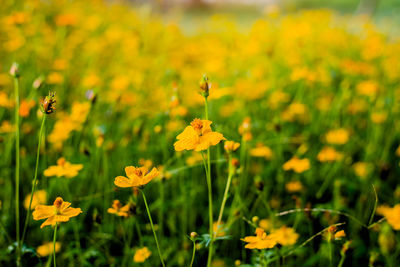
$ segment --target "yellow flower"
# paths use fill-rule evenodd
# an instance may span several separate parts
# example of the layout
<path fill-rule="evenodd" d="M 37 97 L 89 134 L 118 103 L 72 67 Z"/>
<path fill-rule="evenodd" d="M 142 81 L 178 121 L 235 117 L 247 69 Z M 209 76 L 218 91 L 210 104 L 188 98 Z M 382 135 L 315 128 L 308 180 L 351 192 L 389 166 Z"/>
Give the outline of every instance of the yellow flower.
<path fill-rule="evenodd" d="M 252 249 L 264 249 L 273 248 L 277 243 L 276 239 L 276 235 L 272 234 L 268 236 L 262 228 L 258 228 L 255 230 L 256 236 L 248 236 L 242 239 L 242 241 L 249 243 L 245 245 L 245 248 Z"/>
<path fill-rule="evenodd" d="M 396 149 L 395 154 L 396 156 L 400 157 L 400 146 Z"/>
<path fill-rule="evenodd" d="M 240 147 L 240 143 L 239 143 L 232 141 L 225 141 L 224 146 L 225 151 L 227 151 L 229 153 L 235 151 Z"/>
<path fill-rule="evenodd" d="M 320 162 L 328 162 L 340 160 L 343 156 L 341 153 L 337 152 L 334 148 L 330 147 L 325 147 L 318 153 L 317 158 Z"/>
<path fill-rule="evenodd" d="M 282 228 L 276 229 L 271 231 L 271 234 L 275 235 L 277 242 L 283 246 L 293 245 L 296 243 L 299 236 L 299 234 L 295 232 L 296 231 L 292 228 L 284 226 L 280 227 Z"/>
<path fill-rule="evenodd" d="M 387 221 L 392 227 L 395 230 L 400 230 L 400 204 L 396 204 L 393 208 L 391 208 L 387 206 L 381 206 L 377 209 L 377 213 L 378 213 L 386 217 Z"/>
<path fill-rule="evenodd" d="M 337 231 L 334 236 L 335 239 L 341 239 L 341 238 L 346 236 L 345 231 L 343 230 L 339 230 L 341 231 Z"/>
<path fill-rule="evenodd" d="M 67 222 L 72 217 L 79 215 L 83 211 L 79 208 L 74 208 L 70 207 L 71 203 L 62 201 L 64 200 L 60 197 L 57 197 L 53 204 L 54 205 L 37 205 L 32 215 L 34 220 L 38 220 L 47 219 L 47 220 L 43 222 L 40 228 L 50 225 L 54 226 L 58 222 Z"/>
<path fill-rule="evenodd" d="M 297 181 L 291 181 L 287 183 L 286 183 L 285 187 L 288 192 L 292 193 L 301 191 L 303 188 L 303 186 L 301 182 Z"/>
<path fill-rule="evenodd" d="M 137 263 L 141 263 L 146 261 L 151 255 L 152 254 L 147 247 L 145 247 L 138 249 L 135 253 L 134 258 L 133 256 L 133 261 Z"/>
<path fill-rule="evenodd" d="M 72 163 L 66 161 L 65 158 L 61 157 L 61 158 L 57 160 L 57 165 L 51 166 L 47 169 L 44 171 L 44 175 L 48 177 L 57 176 L 57 177 L 61 177 L 65 176 L 67 178 L 71 178 L 77 176 L 79 172 L 83 167 L 83 165 L 81 164 L 70 164 Z"/>
<path fill-rule="evenodd" d="M 159 171 L 155 168 L 153 168 L 149 173 L 147 168 L 145 167 L 137 167 L 129 166 L 125 168 L 125 170 L 127 177 L 121 176 L 116 177 L 114 183 L 116 186 L 125 188 L 128 187 L 138 187 L 143 186 L 150 182 L 152 180 L 159 175 Z"/>
<path fill-rule="evenodd" d="M 349 139 L 349 133 L 346 129 L 340 128 L 341 129 L 333 130 L 329 131 L 326 135 L 326 140 L 329 144 L 333 144 L 340 145 L 347 143 Z"/>
<path fill-rule="evenodd" d="M 114 200 L 112 206 L 112 208 L 108 208 L 107 212 L 111 214 L 115 214 L 118 216 L 124 217 L 128 217 L 129 216 L 130 206 L 129 204 L 122 206 L 121 202 L 118 200 Z"/>
<path fill-rule="evenodd" d="M 47 194 L 45 190 L 39 190 L 35 192 L 32 199 L 31 209 L 34 209 L 37 205 L 46 203 L 47 198 Z M 31 196 L 31 194 L 27 195 L 24 201 L 24 205 L 25 209 L 28 209 Z"/>
<path fill-rule="evenodd" d="M 242 123 L 239 127 L 239 134 L 242 135 L 243 139 L 243 140 L 248 141 L 252 139 L 251 126 L 251 119 L 250 117 L 246 117 L 243 121 Z"/>
<path fill-rule="evenodd" d="M 310 169 L 310 163 L 308 159 L 300 159 L 295 156 L 296 157 L 294 157 L 285 163 L 284 162 L 283 169 L 286 171 L 292 170 L 296 172 L 297 173 L 301 173 L 309 169 Z"/>
<path fill-rule="evenodd" d="M 262 157 L 268 160 L 271 159 L 272 155 L 272 151 L 269 147 L 262 144 L 256 144 L 258 145 L 254 148 L 250 150 L 250 155 L 254 157 Z"/>
<path fill-rule="evenodd" d="M 36 251 L 39 257 L 46 257 L 53 253 L 53 251 L 54 247 L 53 242 L 48 242 L 36 248 Z M 55 252 L 57 253 L 59 252 L 61 248 L 61 244 L 60 242 L 56 242 L 55 245 Z"/>
<path fill-rule="evenodd" d="M 221 133 L 215 132 L 212 131 L 210 126 L 212 123 L 211 121 L 207 120 L 194 119 L 191 123 L 191 125 L 186 127 L 182 133 L 177 136 L 178 141 L 174 143 L 175 151 L 190 150 L 200 151 L 208 149 L 211 146 L 217 145 L 221 140 L 226 140 Z"/>
<path fill-rule="evenodd" d="M 364 162 L 357 162 L 353 164 L 353 167 L 355 174 L 361 178 L 363 178 L 367 177 L 371 170 L 370 165 L 368 163 Z"/>

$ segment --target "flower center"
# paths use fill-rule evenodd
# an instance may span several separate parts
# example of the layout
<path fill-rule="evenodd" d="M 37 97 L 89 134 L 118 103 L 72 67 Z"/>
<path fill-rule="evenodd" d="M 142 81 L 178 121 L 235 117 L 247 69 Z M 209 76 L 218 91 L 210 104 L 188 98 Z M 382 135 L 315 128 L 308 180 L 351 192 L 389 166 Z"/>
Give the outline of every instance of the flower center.
<path fill-rule="evenodd" d="M 114 200 L 112 207 L 116 210 L 119 210 L 122 206 L 122 205 L 119 200 Z"/>
<path fill-rule="evenodd" d="M 142 177 L 143 175 L 143 173 L 141 169 L 137 168 L 135 171 L 135 173 L 138 177 Z"/>
<path fill-rule="evenodd" d="M 203 123 L 202 120 L 198 119 L 194 119 L 191 123 L 191 125 L 198 134 L 201 134 L 201 131 L 203 127 Z"/>
<path fill-rule="evenodd" d="M 57 197 L 53 204 L 58 210 L 61 206 L 63 202 L 63 199 L 61 197 Z"/>

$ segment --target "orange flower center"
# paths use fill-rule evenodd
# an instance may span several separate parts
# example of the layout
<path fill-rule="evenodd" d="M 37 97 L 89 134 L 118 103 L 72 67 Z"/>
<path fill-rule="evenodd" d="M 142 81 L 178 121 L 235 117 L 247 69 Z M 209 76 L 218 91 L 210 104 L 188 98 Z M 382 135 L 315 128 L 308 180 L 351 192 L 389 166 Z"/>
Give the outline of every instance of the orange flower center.
<path fill-rule="evenodd" d="M 61 206 L 63 202 L 63 199 L 61 197 L 57 197 L 53 204 L 58 210 Z"/>
<path fill-rule="evenodd" d="M 143 175 L 143 173 L 141 169 L 139 168 L 138 167 L 135 171 L 135 173 L 138 177 L 142 177 Z"/>
<path fill-rule="evenodd" d="M 122 206 L 122 205 L 119 200 L 114 200 L 112 207 L 116 210 L 119 210 Z"/>
<path fill-rule="evenodd" d="M 198 119 L 194 119 L 191 123 L 191 125 L 194 129 L 194 130 L 200 134 L 201 134 L 201 131 L 203 127 L 203 123 L 202 120 Z"/>
<path fill-rule="evenodd" d="M 57 160 L 57 164 L 60 166 L 64 166 L 66 162 L 65 158 L 61 157 L 63 158 L 61 158 Z"/>

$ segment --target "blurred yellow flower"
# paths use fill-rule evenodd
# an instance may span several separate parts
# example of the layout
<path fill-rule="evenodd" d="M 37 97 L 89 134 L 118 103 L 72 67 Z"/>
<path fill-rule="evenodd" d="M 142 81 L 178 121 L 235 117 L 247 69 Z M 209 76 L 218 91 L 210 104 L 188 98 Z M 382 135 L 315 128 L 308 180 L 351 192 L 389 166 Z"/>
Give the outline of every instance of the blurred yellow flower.
<path fill-rule="evenodd" d="M 256 145 L 256 147 L 250 150 L 250 155 L 254 157 L 262 157 L 268 160 L 271 159 L 272 155 L 273 154 L 271 149 L 267 146 L 266 146 L 261 143 L 260 143 Z"/>
<path fill-rule="evenodd" d="M 235 151 L 240 147 L 240 143 L 239 143 L 232 141 L 225 141 L 224 146 L 225 151 L 227 151 L 229 153 Z"/>
<path fill-rule="evenodd" d="M 295 232 L 296 231 L 292 228 L 284 226 L 283 226 L 278 229 L 275 229 L 271 231 L 271 235 L 273 235 L 278 243 L 284 246 L 294 245 L 297 241 L 299 237 L 299 234 Z"/>
<path fill-rule="evenodd" d="M 51 166 L 43 172 L 46 177 L 53 177 L 51 176 L 61 177 L 72 178 L 78 175 L 79 171 L 83 168 L 83 164 L 72 164 L 69 162 L 65 160 L 66 159 L 62 157 L 57 160 L 57 165 Z"/>
<path fill-rule="evenodd" d="M 386 217 L 387 221 L 392 227 L 395 230 L 400 230 L 400 204 L 397 204 L 392 208 L 388 206 L 382 206 L 378 207 L 377 212 L 378 213 Z"/>
<path fill-rule="evenodd" d="M 327 133 L 325 137 L 326 137 L 326 139 L 327 143 L 331 144 L 340 145 L 345 144 L 348 142 L 349 138 L 349 131 L 345 129 L 341 128 L 340 129 L 332 130 Z"/>
<path fill-rule="evenodd" d="M 268 236 L 262 228 L 258 228 L 255 230 L 256 236 L 248 236 L 242 239 L 244 242 L 249 243 L 245 245 L 245 248 L 252 249 L 267 249 L 272 248 L 277 244 L 276 237 L 276 236 L 272 234 Z"/>
<path fill-rule="evenodd" d="M 46 203 L 47 199 L 47 192 L 44 190 L 37 190 L 34 194 L 32 200 L 31 209 L 34 209 L 37 205 Z M 25 209 L 28 209 L 31 196 L 31 194 L 29 194 L 25 197 L 24 204 Z"/>
<path fill-rule="evenodd" d="M 136 251 L 133 258 L 133 261 L 137 263 L 141 263 L 146 261 L 151 255 L 152 254 L 150 250 L 146 247 L 144 247 L 137 250 Z"/>
<path fill-rule="evenodd" d="M 122 206 L 122 203 L 118 200 L 114 200 L 112 206 L 112 207 L 107 209 L 107 212 L 111 214 L 115 214 L 118 216 L 124 217 L 128 217 L 129 216 L 130 206 L 129 204 Z"/>
<path fill-rule="evenodd" d="M 287 183 L 286 183 L 285 187 L 288 192 L 291 193 L 299 192 L 303 190 L 303 186 L 301 182 L 299 181 L 291 181 Z"/>
<path fill-rule="evenodd" d="M 46 257 L 50 255 L 51 254 L 53 254 L 54 246 L 53 242 L 47 242 L 42 245 L 37 247 L 36 249 L 36 253 L 37 253 L 39 257 Z M 56 242 L 55 245 L 55 252 L 57 253 L 59 252 L 61 248 L 61 244 L 60 242 Z"/>
<path fill-rule="evenodd" d="M 318 161 L 323 162 L 327 162 L 336 161 L 342 159 L 343 156 L 342 153 L 336 151 L 334 148 L 330 147 L 325 147 L 318 153 L 317 157 Z"/>
<path fill-rule="evenodd" d="M 301 173 L 309 169 L 310 169 L 310 163 L 308 159 L 306 158 L 304 159 L 300 159 L 295 156 L 294 157 L 285 163 L 283 165 L 283 169 L 286 171 L 292 170 L 296 172 L 297 173 Z"/>

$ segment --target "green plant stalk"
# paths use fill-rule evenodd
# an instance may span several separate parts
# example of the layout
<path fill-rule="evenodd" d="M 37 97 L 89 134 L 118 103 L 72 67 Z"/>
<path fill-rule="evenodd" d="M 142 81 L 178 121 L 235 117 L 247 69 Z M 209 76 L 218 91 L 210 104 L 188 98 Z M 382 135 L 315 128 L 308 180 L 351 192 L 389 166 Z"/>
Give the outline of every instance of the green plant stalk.
<path fill-rule="evenodd" d="M 151 226 L 156 243 L 158 251 L 159 256 L 163 267 L 165 267 L 165 265 L 160 248 L 157 237 L 154 227 L 152 219 L 145 195 L 143 191 L 141 191 L 142 193 L 143 198 L 148 215 Z"/>
<path fill-rule="evenodd" d="M 19 99 L 19 82 L 18 77 L 14 77 L 15 102 L 15 139 L 16 137 L 15 146 L 16 153 L 15 174 L 15 201 L 16 223 L 16 228 L 17 250 L 17 265 L 20 266 L 21 262 L 21 252 L 20 231 L 20 227 L 19 222 L 20 224 L 19 201 L 19 194 L 20 176 L 19 178 L 20 170 L 20 142 L 19 119 L 19 108 L 20 104 Z"/>
<path fill-rule="evenodd" d="M 340 262 L 339 261 L 338 267 L 342 267 L 343 264 L 345 260 L 346 256 L 346 254 L 345 253 L 341 253 L 341 257 Z"/>
<path fill-rule="evenodd" d="M 212 195 L 211 174 L 210 152 L 210 147 L 207 150 L 207 167 L 208 171 L 206 171 L 207 181 L 208 192 L 209 208 L 209 212 L 210 234 L 209 232 L 210 238 L 209 251 L 207 263 L 207 267 L 210 267 L 211 265 L 213 250 L 213 214 Z M 208 119 L 208 104 L 207 97 L 203 97 L 205 98 L 205 115 L 207 121 Z M 204 155 L 203 157 L 203 162 L 204 160 Z"/>
<path fill-rule="evenodd" d="M 54 231 L 53 244 L 53 255 L 54 263 L 54 267 L 56 267 L 56 239 L 58 224 L 56 223 Z"/>
<path fill-rule="evenodd" d="M 374 192 L 375 200 L 373 210 L 371 214 L 370 219 L 368 225 L 368 226 L 372 224 L 373 223 L 373 219 L 376 211 L 378 202 L 378 198 L 376 190 L 374 186 L 375 185 L 372 185 Z"/>
<path fill-rule="evenodd" d="M 334 237 L 331 235 L 334 235 L 330 233 L 331 237 L 328 237 L 331 239 L 328 241 L 329 255 L 330 267 L 333 267 L 333 255 L 332 244 L 332 240 L 330 240 Z"/>
<path fill-rule="evenodd" d="M 25 219 L 25 223 L 23 233 L 21 240 L 21 244 L 23 244 L 26 233 L 30 218 L 30 214 L 33 197 L 36 190 L 36 183 L 37 179 L 39 162 L 40 152 L 41 142 L 46 118 L 46 114 L 43 114 L 41 126 L 39 134 L 39 137 L 37 150 L 36 161 L 34 178 L 32 183 L 32 187 L 30 199 L 26 217 Z"/>
<path fill-rule="evenodd" d="M 192 240 L 193 244 L 192 259 L 191 260 L 190 267 L 192 267 L 194 262 L 195 256 L 196 246 L 195 241 Z"/>
<path fill-rule="evenodd" d="M 217 229 L 214 235 L 214 239 L 217 235 L 219 230 L 219 228 L 221 222 L 224 209 L 228 196 L 229 191 L 233 174 L 233 167 L 231 163 L 232 157 L 231 153 L 229 153 L 228 158 L 228 164 L 229 168 L 228 177 L 224 193 L 218 218 L 217 223 Z"/>

